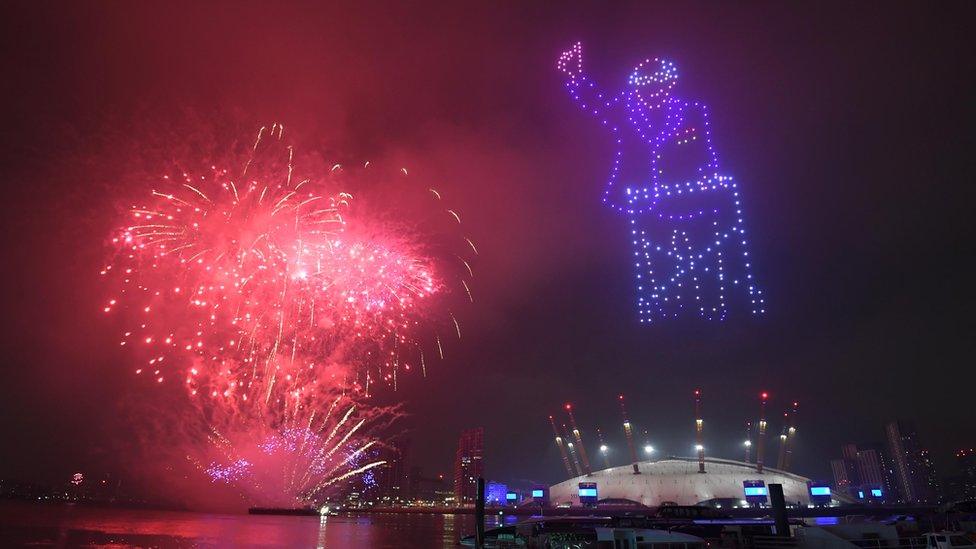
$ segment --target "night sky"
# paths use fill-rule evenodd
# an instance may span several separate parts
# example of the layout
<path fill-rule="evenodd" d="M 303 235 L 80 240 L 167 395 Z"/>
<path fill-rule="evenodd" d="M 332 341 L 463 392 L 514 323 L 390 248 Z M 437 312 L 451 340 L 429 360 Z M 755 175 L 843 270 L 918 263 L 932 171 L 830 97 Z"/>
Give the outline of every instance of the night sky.
<path fill-rule="evenodd" d="M 943 475 L 951 474 L 951 450 L 976 444 L 972 269 L 974 104 L 971 11 L 966 4 L 696 4 L 672 9 L 661 4 L 445 3 L 441 6 L 244 3 L 22 3 L 4 6 L 0 179 L 3 185 L 3 319 L 0 367 L 0 478 L 63 480 L 75 471 L 111 471 L 123 464 L 117 403 L 147 389 L 133 375 L 99 309 L 106 291 L 97 276 L 106 255 L 106 234 L 118 221 L 111 189 L 112 162 L 127 162 L 103 149 L 104 135 L 132 131 L 132 140 L 189 116 L 237 116 L 254 128 L 279 120 L 308 148 L 321 143 L 351 159 L 393 158 L 446 193 L 479 247 L 473 306 L 459 315 L 465 339 L 423 378 L 414 375 L 380 398 L 403 401 L 410 416 L 400 423 L 426 473 L 449 472 L 460 428 L 485 426 L 487 477 L 510 481 L 561 481 L 562 469 L 546 416 L 572 400 L 585 437 L 600 425 L 620 464 L 625 450 L 615 395 L 625 391 L 636 429 L 647 429 L 661 454 L 691 455 L 694 438 L 692 390 L 703 388 L 707 454 L 741 460 L 745 421 L 757 417 L 759 390 L 771 392 L 770 418 L 796 400 L 800 401 L 795 471 L 830 481 L 828 462 L 843 443 L 883 441 L 883 423 L 896 417 L 915 420 Z M 618 90 L 634 65 L 649 56 L 669 56 L 682 70 L 676 93 L 711 106 L 712 142 L 742 190 L 757 279 L 766 289 L 768 315 L 718 323 L 689 319 L 648 326 L 637 322 L 626 219 L 600 203 L 612 152 L 606 133 L 570 100 L 553 65 L 558 54 L 579 39 L 584 42 L 587 69 L 601 85 Z M 772 418 L 770 442 L 781 424 Z"/>

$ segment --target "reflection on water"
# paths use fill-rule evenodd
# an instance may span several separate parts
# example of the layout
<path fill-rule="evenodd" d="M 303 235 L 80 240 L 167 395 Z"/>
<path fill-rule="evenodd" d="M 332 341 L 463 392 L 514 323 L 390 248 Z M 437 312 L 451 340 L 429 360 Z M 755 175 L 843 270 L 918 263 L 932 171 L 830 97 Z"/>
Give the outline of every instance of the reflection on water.
<path fill-rule="evenodd" d="M 328 517 L 323 515 L 320 519 L 319 531 L 316 546 L 318 549 L 322 549 L 327 546 L 326 529 L 328 525 Z"/>
<path fill-rule="evenodd" d="M 74 547 L 125 546 L 174 548 L 191 547 L 290 547 L 345 548 L 349 547 L 380 548 L 420 548 L 455 547 L 460 538 L 474 533 L 474 517 L 469 515 L 398 514 L 376 513 L 320 517 L 213 514 L 165 511 L 118 509 L 65 505 L 32 504 L 20 502 L 0 502 L 0 546 Z M 486 523 L 487 528 L 516 521 L 515 517 L 488 516 Z"/>
<path fill-rule="evenodd" d="M 441 542 L 445 547 L 453 540 L 458 540 L 465 536 L 462 534 L 457 534 L 455 521 L 456 515 L 443 515 L 443 525 Z M 472 528 L 475 524 L 472 520 Z"/>

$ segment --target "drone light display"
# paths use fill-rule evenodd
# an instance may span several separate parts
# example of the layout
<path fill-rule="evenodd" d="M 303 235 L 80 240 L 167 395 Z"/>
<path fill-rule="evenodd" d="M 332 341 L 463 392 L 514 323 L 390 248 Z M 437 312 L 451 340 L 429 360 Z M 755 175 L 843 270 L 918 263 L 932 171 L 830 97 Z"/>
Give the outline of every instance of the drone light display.
<path fill-rule="evenodd" d="M 603 199 L 604 203 L 628 216 L 636 271 L 637 305 L 640 323 L 692 314 L 711 320 L 725 320 L 734 309 L 750 310 L 753 315 L 765 313 L 764 297 L 752 274 L 752 259 L 748 250 L 741 199 L 734 179 L 720 168 L 718 157 L 710 141 L 708 116 L 706 106 L 671 95 L 679 76 L 675 63 L 661 58 L 648 59 L 636 66 L 629 77 L 627 89 L 615 94 L 603 92 L 583 71 L 582 46 L 578 43 L 558 57 L 557 68 L 565 75 L 568 92 L 584 111 L 596 116 L 612 135 L 615 151 Z"/>

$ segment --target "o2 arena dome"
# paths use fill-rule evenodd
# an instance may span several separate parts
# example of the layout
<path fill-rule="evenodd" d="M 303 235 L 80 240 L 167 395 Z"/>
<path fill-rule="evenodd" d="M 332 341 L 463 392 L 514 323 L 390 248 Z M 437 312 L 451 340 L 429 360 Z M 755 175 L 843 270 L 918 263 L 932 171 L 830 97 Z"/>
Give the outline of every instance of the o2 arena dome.
<path fill-rule="evenodd" d="M 699 473 L 698 459 L 670 457 L 662 460 L 638 462 L 640 474 L 635 474 L 632 465 L 617 466 L 572 478 L 552 486 L 549 493 L 550 503 L 555 506 L 580 506 L 580 483 L 587 483 L 585 494 L 594 495 L 591 484 L 595 484 L 596 496 L 599 500 L 627 500 L 654 507 L 664 504 L 693 505 L 716 500 L 746 501 L 747 485 L 750 493 L 762 499 L 769 484 L 781 484 L 787 505 L 807 505 L 811 503 L 809 488 L 811 479 L 795 474 L 765 467 L 762 473 L 758 473 L 754 464 L 731 460 L 711 458 L 705 460 L 705 473 Z M 842 495 L 833 493 L 833 499 L 847 501 Z"/>

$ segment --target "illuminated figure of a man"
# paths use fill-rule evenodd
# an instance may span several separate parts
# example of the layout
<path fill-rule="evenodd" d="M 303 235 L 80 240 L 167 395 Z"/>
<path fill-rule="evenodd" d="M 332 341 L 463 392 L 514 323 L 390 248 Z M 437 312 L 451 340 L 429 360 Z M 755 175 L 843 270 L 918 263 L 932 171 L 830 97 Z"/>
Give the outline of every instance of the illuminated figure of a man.
<path fill-rule="evenodd" d="M 763 294 L 753 279 L 746 241 L 741 202 L 733 178 L 720 170 L 717 155 L 710 143 L 706 106 L 678 98 L 671 94 L 679 76 L 674 63 L 664 59 L 647 59 L 634 68 L 623 91 L 610 95 L 599 88 L 583 71 L 582 46 L 578 43 L 559 57 L 556 67 L 566 75 L 566 87 L 583 110 L 596 116 L 614 138 L 615 152 L 603 201 L 629 217 L 637 279 L 637 304 L 641 323 L 691 313 L 707 319 L 725 319 L 732 310 L 747 310 L 756 315 L 764 312 Z"/>

